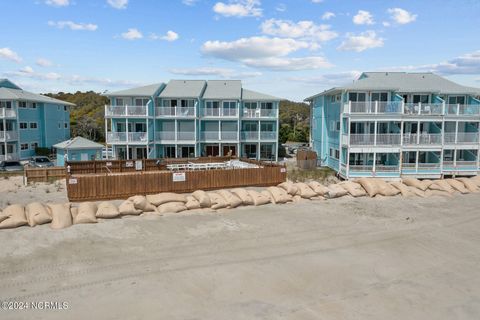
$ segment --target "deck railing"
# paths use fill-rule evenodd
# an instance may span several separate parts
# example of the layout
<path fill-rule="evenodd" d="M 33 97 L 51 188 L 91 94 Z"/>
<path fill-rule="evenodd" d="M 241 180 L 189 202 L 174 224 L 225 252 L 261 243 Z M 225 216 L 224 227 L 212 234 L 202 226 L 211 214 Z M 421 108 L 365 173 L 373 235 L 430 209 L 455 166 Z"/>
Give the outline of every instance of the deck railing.
<path fill-rule="evenodd" d="M 107 132 L 107 143 L 136 143 L 143 143 L 148 142 L 147 132 L 128 132 L 130 133 L 124 132 Z"/>
<path fill-rule="evenodd" d="M 173 131 L 163 131 L 159 132 L 156 132 L 155 135 L 155 139 L 158 141 L 163 141 L 161 140 L 170 141 L 174 141 L 175 139 L 175 132 Z"/>
<path fill-rule="evenodd" d="M 422 133 L 418 134 L 414 133 L 408 133 L 403 135 L 403 145 L 425 145 L 442 144 L 442 134 L 440 133 Z"/>
<path fill-rule="evenodd" d="M 452 115 L 471 116 L 476 116 L 480 115 L 480 105 L 476 105 L 456 104 L 446 104 L 445 108 L 447 116 L 448 115 Z"/>
<path fill-rule="evenodd" d="M 106 106 L 105 109 L 105 116 L 112 117 L 116 117 L 131 116 L 133 117 L 138 116 L 142 117 L 143 116 L 147 116 L 147 112 L 148 110 L 147 106 L 131 106 L 125 105 L 127 106 Z"/>
<path fill-rule="evenodd" d="M 0 131 L 0 141 L 4 141 L 15 140 L 18 138 L 18 133 L 15 131 Z"/>
<path fill-rule="evenodd" d="M 204 109 L 203 110 L 203 116 L 206 117 L 219 117 L 223 116 L 230 117 L 234 117 L 238 116 L 238 109 L 236 108 L 206 108 Z"/>
<path fill-rule="evenodd" d="M 181 140 L 185 141 L 186 140 L 188 141 L 195 140 L 195 132 L 191 131 L 179 131 L 181 132 L 177 132 L 177 140 Z"/>
<path fill-rule="evenodd" d="M 195 115 L 195 107 L 156 107 L 156 111 L 155 113 L 157 117 L 194 117 Z"/>
<path fill-rule="evenodd" d="M 15 109 L 7 108 L 0 108 L 0 118 L 12 118 L 16 117 L 16 111 Z"/>

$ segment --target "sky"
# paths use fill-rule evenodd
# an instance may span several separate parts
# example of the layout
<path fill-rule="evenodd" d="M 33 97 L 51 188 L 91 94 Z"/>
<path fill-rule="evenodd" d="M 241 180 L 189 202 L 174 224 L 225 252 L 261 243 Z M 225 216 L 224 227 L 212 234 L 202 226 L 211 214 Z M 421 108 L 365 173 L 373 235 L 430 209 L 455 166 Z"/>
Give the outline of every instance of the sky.
<path fill-rule="evenodd" d="M 55 92 L 71 92 L 93 90 L 97 92 L 112 91 L 178 79 L 241 79 L 245 88 L 297 101 L 332 87 L 349 83 L 364 71 L 434 72 L 464 85 L 480 87 L 480 0 L 214 0 L 5 0 L 1 2 L 0 37 L 0 78 L 8 78 L 26 90 L 38 93 Z"/>

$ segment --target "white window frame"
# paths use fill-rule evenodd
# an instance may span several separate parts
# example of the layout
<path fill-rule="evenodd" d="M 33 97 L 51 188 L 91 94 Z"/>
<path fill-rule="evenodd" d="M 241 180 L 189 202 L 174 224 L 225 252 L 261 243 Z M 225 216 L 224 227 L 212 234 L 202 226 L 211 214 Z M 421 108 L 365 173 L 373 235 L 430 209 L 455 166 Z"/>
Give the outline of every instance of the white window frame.
<path fill-rule="evenodd" d="M 38 142 L 32 142 L 30 145 L 31 150 L 36 150 L 34 149 L 38 148 L 39 144 Z"/>
<path fill-rule="evenodd" d="M 20 150 L 23 151 L 29 150 L 29 144 L 27 143 L 23 143 L 21 144 L 20 145 Z M 26 147 L 26 148 L 23 147 L 27 146 Z"/>
<path fill-rule="evenodd" d="M 37 130 L 38 128 L 38 122 L 30 122 L 29 125 L 29 129 L 33 130 Z M 36 126 L 34 127 L 36 128 L 32 128 L 32 125 Z"/>
<path fill-rule="evenodd" d="M 18 103 L 18 107 L 21 108 L 27 108 L 27 102 L 25 101 L 19 101 Z"/>
<path fill-rule="evenodd" d="M 28 122 L 19 122 L 19 129 L 21 130 L 25 130 L 29 128 L 29 126 Z M 26 127 L 22 128 L 22 126 L 23 125 Z"/>
<path fill-rule="evenodd" d="M 36 109 L 37 107 L 37 103 L 35 102 L 30 102 L 28 107 L 32 109 Z"/>

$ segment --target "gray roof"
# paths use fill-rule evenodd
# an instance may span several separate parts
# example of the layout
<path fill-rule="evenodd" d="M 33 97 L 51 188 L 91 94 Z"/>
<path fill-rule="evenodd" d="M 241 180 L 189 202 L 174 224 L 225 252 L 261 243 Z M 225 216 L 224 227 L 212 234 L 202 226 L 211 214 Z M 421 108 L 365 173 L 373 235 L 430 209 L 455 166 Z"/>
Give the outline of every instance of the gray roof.
<path fill-rule="evenodd" d="M 480 95 L 480 88 L 475 88 L 461 85 L 442 77 L 432 73 L 417 73 L 395 72 L 364 72 L 359 78 L 351 84 L 345 86 L 333 88 L 311 97 L 305 100 L 310 100 L 318 96 L 344 90 L 350 91 L 357 90 L 389 90 L 401 93 L 425 93 L 448 94 L 455 94 L 476 95 Z"/>
<path fill-rule="evenodd" d="M 57 144 L 53 145 L 54 148 L 59 149 L 66 149 L 70 150 L 81 149 L 102 149 L 104 146 L 101 144 L 92 141 L 82 137 L 78 136 L 69 140 L 64 141 Z"/>
<path fill-rule="evenodd" d="M 242 100 L 251 101 L 279 101 L 283 100 L 283 99 L 273 96 L 246 89 L 242 89 Z"/>
<path fill-rule="evenodd" d="M 166 86 L 159 96 L 161 98 L 200 98 L 204 90 L 207 81 L 201 80 L 171 80 Z"/>
<path fill-rule="evenodd" d="M 207 83 L 207 87 L 203 95 L 203 99 L 225 99 L 240 100 L 242 95 L 242 85 L 240 80 L 209 80 Z"/>
<path fill-rule="evenodd" d="M 102 95 L 106 96 L 119 97 L 125 96 L 123 97 L 149 97 L 154 96 L 157 91 L 163 86 L 164 86 L 164 83 L 156 83 L 158 84 L 153 84 L 129 89 L 112 92 L 106 92 Z"/>
<path fill-rule="evenodd" d="M 46 96 L 25 91 L 10 81 L 6 79 L 0 79 L 0 99 L 9 100 L 20 100 L 31 101 L 41 103 L 48 103 L 75 106 L 74 104 L 64 101 Z"/>

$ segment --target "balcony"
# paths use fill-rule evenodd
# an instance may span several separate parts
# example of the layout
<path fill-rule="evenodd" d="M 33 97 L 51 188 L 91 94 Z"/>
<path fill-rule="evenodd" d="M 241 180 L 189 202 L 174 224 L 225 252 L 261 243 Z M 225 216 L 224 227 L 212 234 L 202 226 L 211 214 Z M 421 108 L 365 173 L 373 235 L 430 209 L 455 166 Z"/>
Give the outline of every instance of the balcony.
<path fill-rule="evenodd" d="M 155 115 L 158 117 L 195 117 L 195 107 L 157 107 L 155 110 Z"/>
<path fill-rule="evenodd" d="M 435 173 L 440 171 L 441 163 L 417 163 L 419 164 L 413 163 L 402 163 L 402 173 L 416 173 L 421 172 L 423 173 L 432 171 L 432 173 Z"/>
<path fill-rule="evenodd" d="M 17 140 L 18 138 L 18 133 L 15 131 L 0 131 L 0 141 L 4 142 L 6 141 L 10 141 Z"/>
<path fill-rule="evenodd" d="M 457 143 L 468 144 L 477 144 L 479 141 L 479 133 L 477 132 L 459 132 L 456 134 L 453 132 L 449 132 L 444 134 L 444 143 L 447 144 L 453 144 Z"/>
<path fill-rule="evenodd" d="M 419 134 L 415 133 L 407 133 L 403 135 L 403 145 L 438 145 L 442 144 L 442 134 L 438 133 L 423 133 Z"/>
<path fill-rule="evenodd" d="M 16 118 L 16 110 L 14 109 L 4 108 L 0 108 L 0 118 Z"/>
<path fill-rule="evenodd" d="M 409 115 L 443 115 L 443 104 L 441 103 L 405 103 L 404 106 L 404 114 Z"/>
<path fill-rule="evenodd" d="M 476 105 L 454 104 L 447 104 L 445 108 L 446 112 L 446 115 L 451 116 L 479 116 L 480 114 L 480 105 Z"/>
<path fill-rule="evenodd" d="M 219 141 L 223 140 L 228 141 L 238 141 L 238 132 L 236 131 L 205 131 L 201 132 L 201 139 L 204 141 Z"/>
<path fill-rule="evenodd" d="M 195 140 L 195 132 L 191 131 L 193 132 L 177 132 L 177 140 L 182 141 L 190 141 Z"/>
<path fill-rule="evenodd" d="M 381 146 L 400 145 L 401 134 L 376 134 L 378 135 L 372 134 L 350 134 L 350 145 L 355 146 L 375 146 L 373 145 Z"/>
<path fill-rule="evenodd" d="M 0 161 L 4 161 L 19 160 L 19 155 L 14 153 L 9 153 L 6 155 L 2 154 L 1 156 L 0 154 Z"/>
<path fill-rule="evenodd" d="M 173 131 L 163 131 L 159 132 L 156 132 L 155 135 L 155 139 L 158 141 L 175 141 L 175 132 Z"/>
<path fill-rule="evenodd" d="M 237 117 L 238 115 L 238 109 L 228 108 L 206 108 L 204 109 L 203 110 L 203 117 Z"/>
<path fill-rule="evenodd" d="M 105 106 L 105 117 L 145 117 L 147 116 L 148 110 L 147 106 Z"/>
<path fill-rule="evenodd" d="M 276 132 L 272 131 L 261 131 L 260 134 L 260 139 L 263 140 L 276 140 Z"/>
<path fill-rule="evenodd" d="M 244 140 L 259 140 L 259 131 L 242 131 L 241 134 L 241 139 Z"/>
<path fill-rule="evenodd" d="M 238 132 L 236 131 L 222 131 L 221 134 L 221 139 L 224 140 L 233 140 L 237 141 L 238 139 Z"/>
<path fill-rule="evenodd" d="M 145 132 L 108 132 L 107 135 L 107 144 L 116 143 L 147 143 L 148 141 L 147 133 Z"/>
<path fill-rule="evenodd" d="M 376 101 L 354 102 L 350 101 L 350 102 L 344 105 L 344 112 L 352 114 L 402 114 L 402 107 L 403 101 Z"/>
<path fill-rule="evenodd" d="M 277 115 L 276 109 L 245 109 L 244 108 L 242 117 L 245 118 L 276 118 L 276 113 Z"/>

